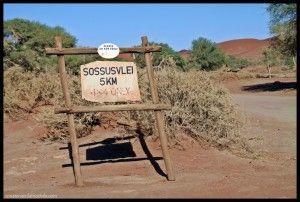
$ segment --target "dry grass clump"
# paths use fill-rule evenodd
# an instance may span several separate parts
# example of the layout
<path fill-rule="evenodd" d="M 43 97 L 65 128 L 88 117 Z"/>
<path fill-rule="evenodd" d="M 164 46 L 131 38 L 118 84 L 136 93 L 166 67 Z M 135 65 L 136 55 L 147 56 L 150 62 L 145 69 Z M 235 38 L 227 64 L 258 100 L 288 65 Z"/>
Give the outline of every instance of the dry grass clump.
<path fill-rule="evenodd" d="M 4 72 L 4 110 L 9 116 L 13 120 L 26 119 L 29 114 L 33 114 L 33 117 L 39 122 L 43 123 L 48 129 L 48 133 L 46 138 L 50 138 L 52 140 L 60 140 L 67 141 L 68 137 L 67 118 L 65 114 L 54 114 L 54 107 L 64 106 L 64 100 L 58 73 L 42 73 L 36 74 L 32 72 L 24 71 L 24 69 L 20 67 L 12 67 L 5 71 Z M 79 138 L 80 137 L 87 135 L 92 131 L 92 126 L 98 123 L 99 119 L 95 117 L 95 114 L 75 114 L 75 121 L 76 129 Z M 75 76 L 68 76 L 68 83 L 72 101 L 74 105 L 85 104 L 87 102 L 81 99 L 80 84 L 80 78 Z"/>
<path fill-rule="evenodd" d="M 62 94 L 59 88 L 59 80 L 57 79 L 58 75 L 50 74 L 43 74 L 37 75 L 32 72 L 26 72 L 20 67 L 14 67 L 4 71 L 4 106 L 5 112 L 9 114 L 10 118 L 16 120 L 25 117 L 29 113 L 33 113 L 33 110 L 40 105 L 52 105 L 57 103 L 58 99 L 62 98 Z"/>
<path fill-rule="evenodd" d="M 207 73 L 199 71 L 180 72 L 172 68 L 165 68 L 157 71 L 159 94 L 161 102 L 171 104 L 173 107 L 171 111 L 165 111 L 165 121 L 166 131 L 171 141 L 180 142 L 181 138 L 187 135 L 197 140 L 205 141 L 214 146 L 220 149 L 226 149 L 238 153 L 251 153 L 251 149 L 247 145 L 240 133 L 240 130 L 243 124 L 239 115 L 233 105 L 229 94 L 224 90 L 213 85 Z M 67 123 L 67 118 L 65 114 L 53 114 L 54 107 L 64 106 L 62 91 L 59 78 L 57 73 L 42 73 L 35 75 L 30 72 L 25 72 L 20 68 L 11 68 L 4 72 L 4 108 L 11 118 L 18 119 L 29 113 L 36 112 L 35 118 L 46 125 L 49 130 L 46 138 L 53 140 L 69 141 Z M 148 136 L 157 137 L 153 112 L 133 111 L 131 112 L 103 113 L 83 113 L 75 115 L 75 124 L 78 137 L 86 136 L 91 133 L 94 125 L 105 125 L 105 122 L 115 126 L 117 128 L 121 126 L 131 133 L 138 129 Z M 69 76 L 68 81 L 73 104 L 76 105 L 99 105 L 99 103 L 94 103 L 86 101 L 81 98 L 80 78 L 76 76 Z M 151 97 L 148 79 L 145 69 L 138 69 L 139 83 L 143 103 L 151 102 Z M 135 122 L 130 126 L 118 125 L 120 119 L 129 123 Z"/>
<path fill-rule="evenodd" d="M 188 135 L 199 141 L 203 140 L 220 149 L 226 149 L 238 153 L 243 151 L 245 153 L 253 153 L 240 133 L 243 123 L 243 116 L 237 112 L 227 91 L 214 85 L 206 72 L 198 71 L 180 72 L 173 68 L 165 68 L 160 71 L 156 71 L 158 81 L 159 95 L 161 102 L 168 103 L 173 106 L 172 111 L 165 111 L 166 129 L 170 138 L 179 142 L 184 134 Z M 148 83 L 147 75 L 144 71 L 140 70 L 139 83 L 143 90 L 142 97 L 147 103 L 150 99 L 150 91 Z M 141 121 L 143 126 L 148 132 L 153 133 L 151 129 L 154 123 L 153 116 L 139 112 L 139 116 L 136 115 L 132 117 L 136 120 Z"/>

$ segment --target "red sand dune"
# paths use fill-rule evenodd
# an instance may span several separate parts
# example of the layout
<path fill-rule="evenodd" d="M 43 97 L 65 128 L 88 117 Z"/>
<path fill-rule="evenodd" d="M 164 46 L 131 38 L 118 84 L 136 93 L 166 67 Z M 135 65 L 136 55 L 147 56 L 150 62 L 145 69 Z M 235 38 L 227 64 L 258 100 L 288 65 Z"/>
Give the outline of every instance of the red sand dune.
<path fill-rule="evenodd" d="M 219 43 L 216 45 L 227 54 L 230 55 L 234 56 L 238 58 L 245 58 L 251 60 L 256 60 L 262 57 L 262 53 L 263 49 L 270 45 L 271 41 L 271 39 L 260 40 L 256 39 L 239 39 L 235 40 L 232 40 Z"/>
<path fill-rule="evenodd" d="M 190 56 L 190 52 L 188 50 L 184 49 L 178 52 L 179 54 L 182 58 L 186 59 Z"/>
<path fill-rule="evenodd" d="M 271 42 L 270 38 L 262 40 L 254 39 L 239 39 L 231 40 L 223 42 L 217 44 L 217 48 L 218 47 L 226 53 L 226 54 L 234 56 L 238 58 L 244 58 L 250 60 L 257 60 L 261 58 L 262 56 L 262 52 L 265 47 L 269 46 Z M 189 51 L 184 49 L 184 50 L 179 51 L 179 53 L 183 58 L 187 58 L 190 54 Z"/>

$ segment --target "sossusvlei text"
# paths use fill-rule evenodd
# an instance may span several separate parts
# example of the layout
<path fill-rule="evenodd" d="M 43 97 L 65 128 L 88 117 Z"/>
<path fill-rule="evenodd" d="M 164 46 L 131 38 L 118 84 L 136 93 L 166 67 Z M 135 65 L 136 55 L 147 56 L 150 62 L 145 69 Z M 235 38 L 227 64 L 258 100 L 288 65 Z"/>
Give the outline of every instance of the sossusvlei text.
<path fill-rule="evenodd" d="M 133 74 L 133 66 L 121 66 L 119 67 L 99 67 L 87 68 L 83 68 L 84 76 L 90 76 L 113 75 L 111 76 L 116 75 L 118 74 L 121 75 L 129 74 Z M 117 77 L 100 77 L 99 79 L 99 83 L 101 86 L 106 85 L 117 85 Z"/>

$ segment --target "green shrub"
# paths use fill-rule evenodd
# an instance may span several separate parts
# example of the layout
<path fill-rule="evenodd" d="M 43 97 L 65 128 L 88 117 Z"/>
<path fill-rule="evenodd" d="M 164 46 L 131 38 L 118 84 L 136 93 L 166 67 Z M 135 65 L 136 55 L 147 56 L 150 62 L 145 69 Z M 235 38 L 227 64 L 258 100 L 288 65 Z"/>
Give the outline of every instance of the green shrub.
<path fill-rule="evenodd" d="M 240 59 L 230 55 L 226 55 L 225 60 L 225 65 L 231 70 L 237 70 L 237 71 L 251 65 L 252 63 L 246 59 Z"/>
<path fill-rule="evenodd" d="M 189 69 L 193 68 L 198 69 L 210 71 L 211 70 L 215 70 L 222 67 L 225 62 L 225 55 L 216 45 L 216 44 L 207 39 L 201 37 L 197 39 L 192 41 L 191 58 L 190 56 L 188 64 L 189 63 L 187 67 Z"/>

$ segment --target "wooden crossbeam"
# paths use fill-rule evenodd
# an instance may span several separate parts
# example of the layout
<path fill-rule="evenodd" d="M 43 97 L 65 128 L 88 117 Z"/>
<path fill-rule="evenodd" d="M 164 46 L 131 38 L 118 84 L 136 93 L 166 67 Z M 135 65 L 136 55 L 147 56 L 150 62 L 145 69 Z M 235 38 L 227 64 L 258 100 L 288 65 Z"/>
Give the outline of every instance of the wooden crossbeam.
<path fill-rule="evenodd" d="M 156 111 L 157 110 L 171 110 L 172 106 L 171 105 L 163 104 L 129 104 L 125 105 L 113 105 L 93 106 L 74 106 L 70 108 L 56 108 L 54 111 L 55 114 L 62 113 L 66 113 L 70 114 L 75 113 L 79 113 L 98 112 L 102 112 L 121 111 L 135 111 L 152 110 Z"/>
<path fill-rule="evenodd" d="M 45 48 L 45 53 L 48 55 L 71 55 L 90 54 L 98 54 L 97 49 L 98 48 Z M 120 48 L 120 54 L 125 53 L 139 53 L 156 52 L 160 52 L 161 50 L 161 46 L 148 46 L 146 47 L 140 47 L 124 48 Z"/>

